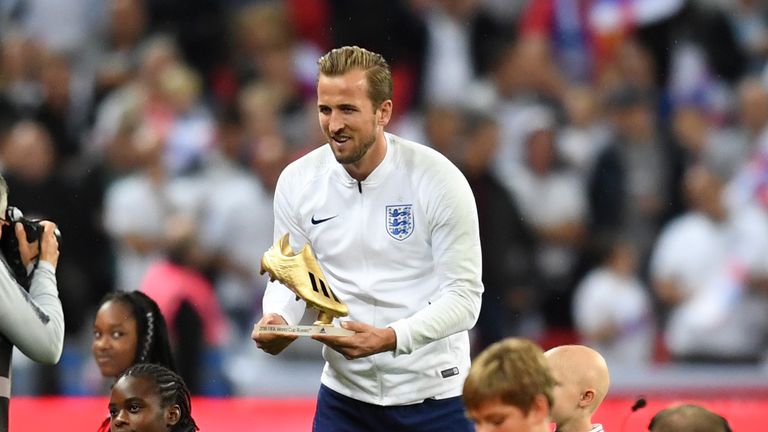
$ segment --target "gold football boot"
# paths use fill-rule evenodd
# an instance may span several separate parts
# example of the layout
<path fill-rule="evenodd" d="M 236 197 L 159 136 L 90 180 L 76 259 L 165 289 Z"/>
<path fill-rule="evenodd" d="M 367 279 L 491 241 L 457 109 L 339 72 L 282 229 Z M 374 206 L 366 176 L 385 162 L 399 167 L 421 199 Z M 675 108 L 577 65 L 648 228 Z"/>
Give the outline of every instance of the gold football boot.
<path fill-rule="evenodd" d="M 348 307 L 332 291 L 319 265 L 309 244 L 305 244 L 299 253 L 294 253 L 290 245 L 288 232 L 262 255 L 260 274 L 269 273 L 272 281 L 276 280 L 290 289 L 310 306 L 319 311 L 318 320 L 313 324 L 318 325 L 330 325 L 334 317 L 348 316 Z"/>

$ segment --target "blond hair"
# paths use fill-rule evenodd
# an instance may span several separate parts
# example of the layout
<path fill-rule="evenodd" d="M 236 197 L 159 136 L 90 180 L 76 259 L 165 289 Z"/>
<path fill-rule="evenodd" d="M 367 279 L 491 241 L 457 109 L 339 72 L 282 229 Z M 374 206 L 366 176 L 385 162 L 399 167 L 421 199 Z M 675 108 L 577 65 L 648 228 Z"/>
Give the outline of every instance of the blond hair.
<path fill-rule="evenodd" d="M 555 382 L 541 348 L 529 340 L 517 338 L 507 338 L 488 347 L 475 358 L 463 387 L 463 400 L 468 409 L 478 409 L 485 403 L 497 400 L 516 407 L 526 414 L 530 411 L 537 395 L 546 396 L 550 407 L 553 402 L 553 390 Z"/>
<path fill-rule="evenodd" d="M 356 46 L 346 46 L 329 51 L 318 60 L 319 74 L 327 76 L 339 76 L 356 69 L 365 70 L 368 86 L 368 96 L 375 108 L 379 107 L 383 102 L 392 98 L 393 84 L 389 65 L 381 55 Z"/>

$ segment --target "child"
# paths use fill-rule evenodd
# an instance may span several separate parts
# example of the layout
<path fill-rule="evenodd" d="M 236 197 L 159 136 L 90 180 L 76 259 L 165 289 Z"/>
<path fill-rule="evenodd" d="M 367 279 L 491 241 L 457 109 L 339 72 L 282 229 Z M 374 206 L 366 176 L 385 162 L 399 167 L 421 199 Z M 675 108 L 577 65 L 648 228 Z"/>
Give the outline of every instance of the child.
<path fill-rule="evenodd" d="M 463 397 L 469 416 L 475 423 L 477 431 L 522 432 L 548 432 L 549 415 L 553 400 L 554 381 L 541 348 L 532 342 L 524 339 L 507 338 L 490 346 L 478 355 L 471 367 L 463 389 Z"/>
<path fill-rule="evenodd" d="M 556 432 L 603 432 L 601 424 L 592 424 L 592 416 L 606 396 L 610 383 L 608 367 L 605 360 L 600 353 L 588 347 L 581 345 L 563 345 L 548 350 L 545 354 L 553 376 L 559 382 L 554 392 L 555 401 L 552 407 L 551 420 L 557 424 Z"/>
<path fill-rule="evenodd" d="M 133 365 L 139 363 L 153 363 L 161 365 L 172 370 L 176 369 L 169 342 L 166 323 L 156 303 L 142 292 L 134 291 L 132 292 L 116 292 L 108 294 L 102 302 L 96 315 L 93 332 L 92 353 L 102 376 L 116 378 Z M 102 424 L 98 431 L 103 432 L 109 431 L 109 417 Z"/>
<path fill-rule="evenodd" d="M 135 365 L 125 371 L 112 388 L 109 406 L 111 431 L 153 432 L 157 431 L 174 432 L 192 432 L 199 429 L 191 415 L 191 399 L 189 391 L 181 377 L 163 366 L 143 363 Z"/>
<path fill-rule="evenodd" d="M 612 368 L 629 368 L 649 363 L 652 357 L 655 332 L 651 297 L 638 275 L 638 260 L 634 246 L 625 238 L 621 237 L 606 238 L 600 246 L 601 264 L 589 272 L 577 286 L 574 293 L 573 314 L 575 327 L 583 343 L 599 351 Z"/>

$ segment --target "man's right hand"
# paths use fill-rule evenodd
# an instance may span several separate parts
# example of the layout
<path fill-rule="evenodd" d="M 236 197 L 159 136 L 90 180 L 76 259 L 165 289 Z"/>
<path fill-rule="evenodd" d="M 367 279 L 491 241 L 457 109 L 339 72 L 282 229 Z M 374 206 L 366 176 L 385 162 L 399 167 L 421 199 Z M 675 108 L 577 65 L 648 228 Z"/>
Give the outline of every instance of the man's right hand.
<path fill-rule="evenodd" d="M 257 331 L 256 326 L 273 324 L 282 325 L 288 324 L 283 317 L 274 313 L 269 313 L 262 317 L 256 324 L 252 333 L 252 339 L 255 341 L 258 348 L 272 355 L 276 355 L 283 351 L 288 345 L 298 338 L 298 336 L 277 334 L 275 333 Z"/>
<path fill-rule="evenodd" d="M 38 243 L 28 243 L 25 231 L 21 223 L 16 223 L 15 230 L 19 245 L 19 253 L 22 259 L 23 264 L 26 266 L 35 259 L 42 261 L 46 261 L 56 267 L 59 259 L 59 248 L 58 241 L 54 233 L 56 228 L 56 224 L 49 221 L 41 221 L 40 223 L 44 229 L 41 235 L 40 250 L 38 251 Z"/>

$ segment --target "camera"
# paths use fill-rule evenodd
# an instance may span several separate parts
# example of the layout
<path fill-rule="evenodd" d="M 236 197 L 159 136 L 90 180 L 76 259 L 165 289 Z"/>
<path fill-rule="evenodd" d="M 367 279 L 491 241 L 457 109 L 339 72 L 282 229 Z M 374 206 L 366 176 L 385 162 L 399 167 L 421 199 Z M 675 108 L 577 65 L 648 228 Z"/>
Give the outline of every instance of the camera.
<path fill-rule="evenodd" d="M 28 243 L 39 242 L 44 229 L 40 219 L 29 219 L 24 217 L 22 211 L 15 207 L 8 206 L 5 213 L 5 220 L 9 223 L 2 225 L 2 236 L 0 236 L 0 249 L 12 273 L 12 275 L 21 286 L 28 290 L 31 283 L 31 274 L 27 274 L 27 270 L 24 265 L 19 250 L 18 240 L 15 233 L 15 226 L 17 222 L 23 225 Z M 60 245 L 61 241 L 61 234 L 57 227 L 55 234 Z"/>

